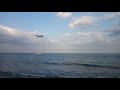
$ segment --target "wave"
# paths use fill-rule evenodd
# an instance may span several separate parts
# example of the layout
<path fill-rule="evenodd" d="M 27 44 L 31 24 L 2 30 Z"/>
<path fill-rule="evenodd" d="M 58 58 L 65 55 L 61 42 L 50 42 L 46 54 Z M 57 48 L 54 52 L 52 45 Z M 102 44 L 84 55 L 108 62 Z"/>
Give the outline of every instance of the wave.
<path fill-rule="evenodd" d="M 54 75 L 54 72 L 53 75 L 50 74 L 51 73 L 47 74 L 47 70 L 46 73 L 43 72 L 43 73 L 39 73 L 35 75 L 31 73 L 15 73 L 15 72 L 11 72 L 9 71 L 9 72 L 6 71 L 5 73 L 4 71 L 0 71 L 0 78 L 63 78 L 63 77 L 61 77 L 59 75 Z M 49 74 L 50 74 L 50 75 Z"/>
<path fill-rule="evenodd" d="M 6 72 L 0 71 L 0 78 L 9 78 L 18 77 L 22 77 L 22 75 L 15 73 L 15 74 L 12 72 Z"/>
<path fill-rule="evenodd" d="M 59 65 L 75 65 L 88 67 L 96 67 L 107 68 L 111 68 L 120 69 L 120 67 L 110 66 L 97 65 L 93 64 L 87 64 L 75 63 L 54 63 L 44 62 L 44 64 Z"/>
<path fill-rule="evenodd" d="M 43 71 L 35 73 L 33 72 L 27 73 L 29 72 L 23 73 L 19 73 L 21 72 L 17 73 L 8 71 L 10 72 L 5 71 L 7 72 L 1 71 L 0 72 L 0 78 L 120 78 L 120 73 L 118 72 L 115 73 L 111 72 L 97 72 L 99 73 L 93 72 L 72 72 L 58 71 L 60 70 L 56 71 L 51 71 L 53 70 L 49 71 Z"/>

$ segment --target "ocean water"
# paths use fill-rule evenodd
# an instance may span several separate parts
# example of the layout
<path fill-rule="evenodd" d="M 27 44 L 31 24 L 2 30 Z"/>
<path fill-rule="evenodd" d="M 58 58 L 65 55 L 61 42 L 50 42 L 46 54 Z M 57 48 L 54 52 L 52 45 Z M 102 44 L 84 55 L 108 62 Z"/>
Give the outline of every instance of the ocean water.
<path fill-rule="evenodd" d="M 120 54 L 82 54 L 64 53 L 56 53 L 58 54 L 53 53 L 35 54 L 16 53 L 12 54 L 8 53 L 1 53 L 0 56 L 0 78 L 29 78 L 27 77 L 34 78 L 120 78 Z"/>

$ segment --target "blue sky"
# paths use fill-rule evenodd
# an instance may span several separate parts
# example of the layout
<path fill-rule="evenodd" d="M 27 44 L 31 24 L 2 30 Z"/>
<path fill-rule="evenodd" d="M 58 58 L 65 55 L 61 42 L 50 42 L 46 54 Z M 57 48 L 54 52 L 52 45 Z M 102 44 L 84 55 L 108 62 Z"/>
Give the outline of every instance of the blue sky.
<path fill-rule="evenodd" d="M 36 49 L 44 49 L 48 52 L 52 51 L 55 52 L 85 52 L 83 51 L 88 52 L 86 49 L 80 50 L 79 49 L 80 48 L 85 48 L 85 46 L 83 47 L 82 44 L 85 44 L 88 49 L 89 44 L 97 42 L 93 40 L 103 40 L 102 42 L 100 41 L 96 41 L 98 42 L 103 44 L 105 40 L 110 42 L 109 43 L 114 43 L 116 41 L 109 41 L 115 38 L 107 34 L 111 33 L 116 32 L 116 29 L 114 28 L 117 28 L 117 32 L 119 32 L 119 26 L 114 26 L 117 25 L 116 20 L 119 21 L 118 18 L 119 16 L 120 18 L 120 13 L 118 12 L 72 12 L 0 12 L 0 15 L 1 35 L 11 35 L 12 39 L 6 41 L 12 42 L 16 42 L 15 40 L 19 41 L 21 39 L 25 38 L 27 41 L 32 34 L 29 32 L 39 32 L 45 34 L 46 38 L 45 37 L 43 41 L 42 39 L 43 44 L 37 42 L 42 42 L 40 41 L 36 41 L 32 39 L 29 42 L 32 48 L 33 43 L 34 41 L 34 45 L 39 48 Z M 14 46 L 11 46 L 16 44 L 13 43 L 9 45 L 8 46 L 9 43 L 8 42 L 4 43 L 1 43 L 6 40 L 6 39 L 2 37 L 0 42 L 1 48 L 2 46 L 2 51 L 10 52 L 12 50 L 3 50 L 3 47 L 5 43 L 6 47 L 12 47 L 12 48 L 16 47 L 15 49 L 16 51 L 14 52 L 20 51 L 19 48 L 23 48 L 18 45 Z M 113 45 L 111 52 L 119 52 L 115 50 L 117 49 L 120 48 Z M 44 44 L 43 43 L 47 43 L 51 41 L 55 43 L 49 43 L 49 44 L 54 47 L 50 47 Z M 116 37 L 118 42 L 116 42 L 118 45 L 119 43 L 119 36 Z M 102 48 L 102 46 L 99 46 L 96 44 L 98 48 Z M 18 39 L 18 34 L 21 34 L 19 37 L 19 40 Z M 98 52 L 99 52 L 97 48 L 95 51 Z M 15 28 L 18 31 L 14 31 Z M 16 32 L 14 34 L 14 36 L 12 32 Z M 74 51 L 77 49 L 78 47 L 78 51 Z M 27 50 L 23 52 L 28 52 L 28 50 Z M 22 37 L 25 35 L 26 35 L 26 37 Z M 49 48 L 51 50 L 46 50 Z M 55 48 L 56 48 L 56 50 L 52 50 Z M 22 33 L 23 33 L 25 34 L 22 35 Z M 9 41 L 12 40 L 14 40 L 13 41 Z M 105 43 L 108 44 L 108 43 L 108 42 Z M 95 46 L 94 46 L 92 47 L 97 47 Z M 38 46 L 41 45 L 43 46 Z M 5 32 L 6 30 L 6 34 Z"/>
<path fill-rule="evenodd" d="M 54 13 L 50 12 L 26 12 L 28 13 L 24 12 L 16 12 L 12 13 L 14 12 L 10 13 L 12 12 L 6 13 L 6 12 L 4 13 L 0 13 L 0 24 L 3 25 L 9 26 L 15 28 L 28 31 L 38 31 L 42 32 L 47 33 L 47 34 L 49 37 L 50 38 L 58 36 L 58 35 L 63 33 L 66 32 L 67 32 L 68 26 L 67 28 L 67 24 L 69 20 L 64 20 L 57 17 Z"/>
<path fill-rule="evenodd" d="M 39 31 L 47 34 L 49 38 L 56 38 L 56 37 L 68 32 L 76 32 L 76 31 L 71 29 L 68 27 L 68 23 L 70 22 L 72 17 L 68 19 L 66 19 L 60 18 L 56 16 L 55 12 L 26 12 L 28 13 L 24 12 L 4 12 L 2 13 L 1 11 L 0 16 L 0 25 L 3 25 L 8 26 L 14 28 L 15 28 L 26 31 Z M 78 17 L 86 15 L 98 16 L 98 17 L 104 14 L 106 13 L 100 12 L 102 13 L 98 12 L 100 13 L 83 12 L 77 13 L 79 12 L 73 12 L 73 16 L 76 17 Z M 98 25 L 100 29 L 102 25 L 102 29 L 99 30 L 101 30 L 105 28 L 109 28 L 111 26 L 111 22 L 110 22 L 104 21 L 106 22 L 100 22 L 102 23 Z M 89 28 L 88 30 L 90 30 Z M 96 28 L 95 29 L 96 31 Z"/>

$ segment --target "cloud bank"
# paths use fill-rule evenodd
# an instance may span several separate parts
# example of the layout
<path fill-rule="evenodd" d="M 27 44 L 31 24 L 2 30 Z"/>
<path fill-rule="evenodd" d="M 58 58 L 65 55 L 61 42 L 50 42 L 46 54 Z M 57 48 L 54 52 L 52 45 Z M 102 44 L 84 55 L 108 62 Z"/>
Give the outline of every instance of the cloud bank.
<path fill-rule="evenodd" d="M 40 50 L 41 52 L 41 50 L 45 50 L 46 48 L 46 46 L 45 45 L 51 42 L 46 38 L 37 38 L 35 35 L 37 34 L 34 32 L 27 32 L 11 28 L 4 26 L 0 26 L 0 52 L 28 52 L 33 53 Z"/>

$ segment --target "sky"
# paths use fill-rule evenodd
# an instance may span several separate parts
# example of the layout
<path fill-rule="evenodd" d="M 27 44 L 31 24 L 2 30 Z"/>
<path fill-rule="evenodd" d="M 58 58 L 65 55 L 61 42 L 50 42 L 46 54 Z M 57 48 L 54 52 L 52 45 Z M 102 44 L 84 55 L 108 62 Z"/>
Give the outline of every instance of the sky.
<path fill-rule="evenodd" d="M 0 53 L 35 53 L 39 52 L 50 53 L 120 53 L 120 12 L 0 12 Z M 43 35 L 43 37 L 38 37 L 35 35 Z"/>

